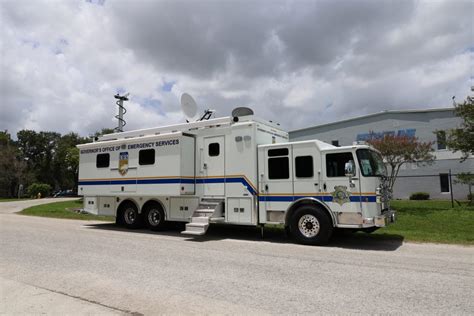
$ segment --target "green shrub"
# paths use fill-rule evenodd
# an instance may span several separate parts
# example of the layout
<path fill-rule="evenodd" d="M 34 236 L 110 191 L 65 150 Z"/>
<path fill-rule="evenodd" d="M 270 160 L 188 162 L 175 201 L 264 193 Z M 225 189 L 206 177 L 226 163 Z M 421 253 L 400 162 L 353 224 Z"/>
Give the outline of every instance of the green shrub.
<path fill-rule="evenodd" d="M 429 193 L 423 192 L 414 192 L 416 193 L 412 193 L 409 198 L 411 200 L 429 200 L 430 196 Z"/>
<path fill-rule="evenodd" d="M 38 193 L 41 193 L 41 197 L 45 197 L 50 195 L 52 189 L 50 185 L 49 184 L 39 183 L 34 183 L 30 185 L 27 190 L 28 191 L 28 195 L 32 197 L 37 197 Z"/>

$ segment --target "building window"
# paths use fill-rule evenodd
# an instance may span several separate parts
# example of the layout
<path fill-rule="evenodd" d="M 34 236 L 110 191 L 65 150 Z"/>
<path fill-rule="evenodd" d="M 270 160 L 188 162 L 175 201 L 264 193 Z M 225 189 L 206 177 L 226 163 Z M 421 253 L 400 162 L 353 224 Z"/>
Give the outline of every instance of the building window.
<path fill-rule="evenodd" d="M 311 156 L 300 156 L 295 158 L 295 173 L 296 177 L 301 178 L 311 178 L 314 176 L 313 165 L 313 157 Z"/>
<path fill-rule="evenodd" d="M 140 150 L 139 153 L 139 165 L 153 165 L 155 162 L 155 150 L 153 149 L 148 149 L 144 150 Z"/>
<path fill-rule="evenodd" d="M 208 152 L 209 156 L 213 157 L 215 156 L 219 156 L 220 152 L 220 144 L 218 143 L 211 143 L 210 145 L 209 143 Z"/>
<path fill-rule="evenodd" d="M 339 147 L 339 141 L 337 140 L 332 140 L 331 143 L 333 146 Z"/>
<path fill-rule="evenodd" d="M 447 174 L 440 174 L 440 185 L 441 191 L 442 193 L 449 192 L 450 192 L 449 177 L 449 175 Z"/>
<path fill-rule="evenodd" d="M 444 131 L 438 131 L 436 132 L 437 140 L 437 149 L 440 150 L 446 149 L 446 132 Z"/>
<path fill-rule="evenodd" d="M 349 152 L 344 153 L 327 154 L 326 157 L 326 171 L 327 177 L 345 177 L 345 164 L 351 160 L 354 161 L 353 155 Z"/>
<path fill-rule="evenodd" d="M 110 163 L 110 156 L 107 152 L 106 154 L 98 154 L 96 158 L 96 167 L 99 168 L 105 168 L 109 167 Z"/>

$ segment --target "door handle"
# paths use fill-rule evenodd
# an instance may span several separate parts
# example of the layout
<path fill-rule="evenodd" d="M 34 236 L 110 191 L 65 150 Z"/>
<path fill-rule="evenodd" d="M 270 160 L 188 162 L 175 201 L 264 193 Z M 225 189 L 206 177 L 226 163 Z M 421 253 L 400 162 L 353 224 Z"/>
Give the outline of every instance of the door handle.
<path fill-rule="evenodd" d="M 269 188 L 267 184 L 266 184 L 264 188 L 265 188 L 265 191 L 268 191 Z"/>
<path fill-rule="evenodd" d="M 207 169 L 207 163 L 203 163 L 203 169 Z"/>
<path fill-rule="evenodd" d="M 326 190 L 327 186 L 326 187 L 326 183 L 323 184 L 323 189 Z"/>

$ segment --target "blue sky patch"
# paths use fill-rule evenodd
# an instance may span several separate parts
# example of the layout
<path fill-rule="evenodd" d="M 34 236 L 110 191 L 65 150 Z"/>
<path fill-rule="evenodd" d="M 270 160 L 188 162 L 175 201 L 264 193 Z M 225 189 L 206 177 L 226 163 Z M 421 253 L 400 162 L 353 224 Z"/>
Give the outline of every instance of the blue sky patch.
<path fill-rule="evenodd" d="M 173 86 L 176 82 L 177 81 L 173 81 L 167 82 L 165 80 L 161 88 L 163 92 L 164 91 L 169 92 L 171 91 Z"/>

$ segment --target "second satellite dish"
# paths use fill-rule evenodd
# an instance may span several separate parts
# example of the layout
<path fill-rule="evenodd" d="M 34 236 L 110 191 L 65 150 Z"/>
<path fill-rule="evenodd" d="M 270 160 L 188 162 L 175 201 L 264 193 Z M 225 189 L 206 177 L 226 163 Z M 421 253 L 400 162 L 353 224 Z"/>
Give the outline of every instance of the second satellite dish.
<path fill-rule="evenodd" d="M 192 97 L 192 96 L 187 93 L 183 93 L 181 97 L 181 107 L 184 114 L 188 121 L 195 121 L 198 119 L 197 112 L 197 104 L 193 98 Z"/>
<path fill-rule="evenodd" d="M 232 112 L 232 117 L 239 117 L 243 116 L 252 115 L 254 114 L 253 110 L 247 107 L 236 107 Z"/>

